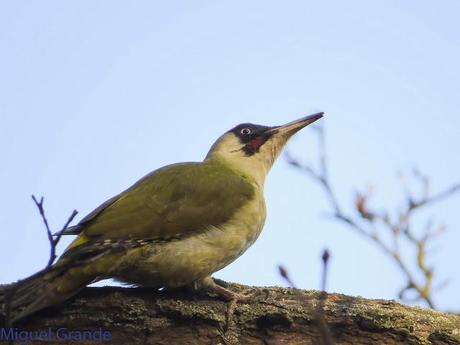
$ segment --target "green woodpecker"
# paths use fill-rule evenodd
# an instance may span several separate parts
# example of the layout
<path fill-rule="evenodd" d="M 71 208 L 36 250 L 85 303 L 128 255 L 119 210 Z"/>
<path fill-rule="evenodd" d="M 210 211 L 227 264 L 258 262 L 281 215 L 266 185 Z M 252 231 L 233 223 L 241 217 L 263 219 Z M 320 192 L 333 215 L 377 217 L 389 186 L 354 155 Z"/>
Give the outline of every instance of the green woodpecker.
<path fill-rule="evenodd" d="M 224 134 L 215 142 L 202 162 L 182 163 L 165 166 L 145 176 L 128 189 L 105 202 L 85 217 L 75 226 L 68 228 L 64 234 L 78 235 L 53 266 L 17 283 L 12 299 L 9 303 L 13 322 L 45 307 L 59 303 L 74 295 L 89 284 L 102 279 L 111 278 L 127 283 L 154 288 L 168 287 L 173 288 L 191 284 L 211 290 L 230 300 L 238 297 L 235 293 L 216 284 L 209 276 L 231 263 L 248 249 L 258 237 L 263 227 L 266 215 L 264 196 L 264 183 L 266 175 L 288 140 L 293 134 L 322 117 L 322 112 L 279 126 L 271 127 L 246 123 L 238 125 Z"/>

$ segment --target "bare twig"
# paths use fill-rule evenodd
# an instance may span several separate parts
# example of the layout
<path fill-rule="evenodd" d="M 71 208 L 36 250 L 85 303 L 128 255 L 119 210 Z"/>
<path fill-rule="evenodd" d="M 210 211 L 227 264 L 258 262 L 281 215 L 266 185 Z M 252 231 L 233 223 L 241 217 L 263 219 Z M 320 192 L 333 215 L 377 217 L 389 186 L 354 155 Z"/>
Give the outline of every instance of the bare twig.
<path fill-rule="evenodd" d="M 323 263 L 321 286 L 321 290 L 320 297 L 316 312 L 316 318 L 319 330 L 322 337 L 322 341 L 324 345 L 334 345 L 335 343 L 330 329 L 325 318 L 325 313 L 324 309 L 325 301 L 327 297 L 326 288 L 327 282 L 328 268 L 328 264 L 330 257 L 329 250 L 325 249 L 322 255 L 322 265 Z"/>
<path fill-rule="evenodd" d="M 290 287 L 295 288 L 295 285 L 291 279 L 288 273 L 288 272 L 284 266 L 280 265 L 279 264 L 278 268 L 280 276 L 287 282 Z"/>
<path fill-rule="evenodd" d="M 32 198 L 38 209 L 41 216 L 47 232 L 47 236 L 50 243 L 50 256 L 47 265 L 45 269 L 51 267 L 57 257 L 56 252 L 56 248 L 64 232 L 75 217 L 79 213 L 74 209 L 66 222 L 62 229 L 58 232 L 54 238 L 50 229 L 48 221 L 46 217 L 43 205 L 44 201 L 44 197 L 41 197 L 39 202 L 33 194 Z"/>
<path fill-rule="evenodd" d="M 328 250 L 329 249 L 325 249 L 321 257 L 323 266 L 321 284 L 321 291 L 326 292 L 327 281 L 328 271 L 328 265 L 330 258 L 330 254 Z"/>
<path fill-rule="evenodd" d="M 406 293 L 410 291 L 415 291 L 418 299 L 424 300 L 428 306 L 435 308 L 432 299 L 432 284 L 434 269 L 428 265 L 426 259 L 428 241 L 442 232 L 445 227 L 441 226 L 436 231 L 432 231 L 433 223 L 428 223 L 422 236 L 418 236 L 412 229 L 410 220 L 414 211 L 442 200 L 460 191 L 460 182 L 440 192 L 430 195 L 430 189 L 429 178 L 416 169 L 412 172 L 415 179 L 420 183 L 422 192 L 420 197 L 416 198 L 408 190 L 405 208 L 393 220 L 390 216 L 388 211 L 380 212 L 371 209 L 368 204 L 371 193 L 356 193 L 354 207 L 357 211 L 358 217 L 348 214 L 344 212 L 334 192 L 329 178 L 325 142 L 325 132 L 323 128 L 315 125 L 315 129 L 318 134 L 319 156 L 317 169 L 301 163 L 287 153 L 287 160 L 290 165 L 304 172 L 321 186 L 330 205 L 335 219 L 345 224 L 352 230 L 370 240 L 396 263 L 405 277 L 406 281 L 405 287 L 400 290 L 399 295 L 401 299 L 407 300 Z M 400 251 L 400 242 L 401 238 L 415 248 L 416 256 L 417 272 L 412 272 L 413 265 L 403 258 Z M 391 234 L 393 245 L 388 244 L 379 234 L 381 228 L 385 228 Z M 419 283 L 414 274 L 423 276 L 423 281 Z"/>
<path fill-rule="evenodd" d="M 48 262 L 46 266 L 43 270 L 44 271 L 51 267 L 56 259 L 56 248 L 64 232 L 75 217 L 79 213 L 74 209 L 72 213 L 62 228 L 62 230 L 57 233 L 55 239 L 53 237 L 47 218 L 46 220 L 45 210 L 43 206 L 44 197 L 41 197 L 39 202 L 35 196 L 36 195 L 32 195 L 32 199 L 37 207 L 46 229 L 47 236 L 50 243 L 50 256 Z M 12 327 L 11 316 L 11 304 L 13 300 L 20 282 L 12 284 L 6 289 L 4 298 L 5 302 L 5 323 L 7 327 Z"/>
<path fill-rule="evenodd" d="M 323 268 L 322 273 L 321 286 L 321 290 L 318 301 L 317 306 L 315 310 L 315 321 L 317 325 L 319 333 L 321 337 L 321 341 L 323 345 L 336 345 L 334 340 L 330 329 L 327 323 L 324 313 L 325 313 L 324 309 L 325 301 L 327 297 L 326 289 L 326 285 L 328 268 L 328 263 L 330 256 L 329 252 L 327 249 L 323 251 L 322 258 Z M 280 276 L 285 279 L 289 286 L 296 289 L 296 287 L 293 282 L 286 268 L 279 264 L 278 268 Z M 307 309 L 313 310 L 313 306 L 310 301 L 306 300 L 305 302 Z M 300 297 L 301 293 L 297 290 L 296 290 Z"/>
<path fill-rule="evenodd" d="M 62 229 L 57 233 L 54 239 L 47 219 L 45 213 L 43 203 L 44 205 L 44 199 L 42 196 L 38 202 L 37 198 L 32 194 L 32 198 L 39 211 L 47 232 L 47 236 L 50 243 L 50 256 L 48 262 L 46 266 L 42 271 L 44 271 L 51 267 L 57 257 L 56 252 L 56 248 L 64 232 L 75 217 L 78 213 L 75 209 L 73 211 L 64 225 Z M 9 327 L 12 325 L 11 320 L 11 304 L 15 296 L 17 287 L 20 282 L 12 284 L 6 290 L 4 298 L 5 302 L 5 324 Z"/>

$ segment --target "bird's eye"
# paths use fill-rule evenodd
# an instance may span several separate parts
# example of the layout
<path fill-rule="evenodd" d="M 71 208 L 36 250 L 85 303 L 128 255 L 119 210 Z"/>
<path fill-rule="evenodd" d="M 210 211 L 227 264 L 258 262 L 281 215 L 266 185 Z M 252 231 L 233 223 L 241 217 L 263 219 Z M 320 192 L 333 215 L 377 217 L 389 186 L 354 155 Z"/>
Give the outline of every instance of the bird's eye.
<path fill-rule="evenodd" d="M 248 135 L 252 133 L 252 130 L 249 128 L 245 128 L 241 129 L 240 133 L 244 135 Z"/>

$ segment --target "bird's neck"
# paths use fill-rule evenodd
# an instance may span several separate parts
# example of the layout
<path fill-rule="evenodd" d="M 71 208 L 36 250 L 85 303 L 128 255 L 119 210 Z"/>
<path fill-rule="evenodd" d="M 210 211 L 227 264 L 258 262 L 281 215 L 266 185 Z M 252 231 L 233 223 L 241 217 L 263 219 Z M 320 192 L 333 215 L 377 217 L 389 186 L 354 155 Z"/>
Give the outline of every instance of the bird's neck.
<path fill-rule="evenodd" d="M 239 158 L 223 157 L 219 155 L 209 155 L 203 162 L 213 164 L 220 164 L 230 169 L 239 175 L 249 180 L 260 188 L 262 192 L 264 187 L 265 178 L 271 166 L 272 165 L 267 162 L 260 161 L 253 158 Z"/>

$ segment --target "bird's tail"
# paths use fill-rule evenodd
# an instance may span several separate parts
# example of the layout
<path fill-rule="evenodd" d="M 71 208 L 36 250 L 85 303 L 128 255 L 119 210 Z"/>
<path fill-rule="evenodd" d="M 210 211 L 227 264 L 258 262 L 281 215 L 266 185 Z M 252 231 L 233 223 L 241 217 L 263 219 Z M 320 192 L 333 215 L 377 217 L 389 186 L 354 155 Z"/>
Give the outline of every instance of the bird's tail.
<path fill-rule="evenodd" d="M 121 259 L 128 249 L 134 249 L 149 242 L 145 240 L 126 240 L 114 241 L 106 240 L 101 242 L 84 242 L 71 245 L 54 265 L 16 283 L 0 289 L 0 312 L 7 323 L 11 324 L 37 311 L 62 302 L 75 295 L 87 285 L 98 280 L 109 277 L 108 273 L 116 267 L 116 263 Z"/>
<path fill-rule="evenodd" d="M 0 310 L 4 320 L 5 325 L 10 326 L 17 321 L 37 311 L 56 304 L 63 302 L 77 293 L 93 280 L 94 275 L 84 275 L 80 274 L 76 276 L 68 277 L 72 270 L 65 264 L 59 262 L 54 265 L 16 283 L 3 287 L 0 296 Z"/>

